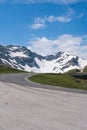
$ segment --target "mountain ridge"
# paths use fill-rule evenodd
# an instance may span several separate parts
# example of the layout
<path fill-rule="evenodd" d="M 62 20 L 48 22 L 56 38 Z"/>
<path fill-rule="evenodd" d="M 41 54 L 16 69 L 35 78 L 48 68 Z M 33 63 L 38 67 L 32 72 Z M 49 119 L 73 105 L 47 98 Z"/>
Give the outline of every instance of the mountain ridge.
<path fill-rule="evenodd" d="M 71 54 L 69 53 L 63 52 L 61 51 L 53 55 L 43 56 L 38 54 L 34 52 L 33 52 L 24 46 L 20 46 L 10 45 L 6 46 L 0 45 L 0 65 L 7 65 L 14 68 L 26 71 L 38 73 L 64 73 L 72 69 L 81 69 L 86 66 L 87 66 L 87 60 Z"/>

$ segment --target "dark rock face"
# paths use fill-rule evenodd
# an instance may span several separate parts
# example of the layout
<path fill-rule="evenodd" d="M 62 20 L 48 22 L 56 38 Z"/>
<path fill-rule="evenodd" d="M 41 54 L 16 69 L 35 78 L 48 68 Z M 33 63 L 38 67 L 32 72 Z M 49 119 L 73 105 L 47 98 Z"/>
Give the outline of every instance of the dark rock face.
<path fill-rule="evenodd" d="M 61 55 L 65 52 L 59 52 L 54 55 L 50 55 L 45 57 L 45 59 L 49 61 L 54 60 L 60 57 L 61 57 Z"/>
<path fill-rule="evenodd" d="M 76 65 L 79 66 L 78 59 L 79 61 L 79 57 L 76 56 L 76 58 L 72 58 L 69 62 L 68 60 L 68 64 L 72 65 L 72 66 Z"/>

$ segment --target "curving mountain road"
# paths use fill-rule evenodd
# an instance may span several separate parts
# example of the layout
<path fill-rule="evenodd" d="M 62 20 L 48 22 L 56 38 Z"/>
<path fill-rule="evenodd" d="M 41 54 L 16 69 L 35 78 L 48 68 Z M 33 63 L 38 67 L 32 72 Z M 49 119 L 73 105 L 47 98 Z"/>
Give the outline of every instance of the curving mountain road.
<path fill-rule="evenodd" d="M 29 87 L 29 85 L 24 79 L 25 76 L 28 76 L 25 74 L 21 75 L 17 74 L 18 75 L 9 74 L 11 75 L 2 75 L 1 74 L 0 79 L 4 82 L 0 81 L 0 130 L 87 130 L 87 94 L 82 94 L 65 92 L 63 91 L 58 91 L 46 89 L 35 88 Z M 8 81 L 9 78 L 9 82 L 12 82 L 17 83 L 15 84 L 13 84 L 5 82 L 4 81 Z M 17 85 L 19 78 L 20 80 L 22 85 Z M 25 84 L 28 85 L 26 89 Z M 16 80 L 14 78 L 15 76 Z"/>
<path fill-rule="evenodd" d="M 61 88 L 50 86 L 42 85 L 26 81 L 25 78 L 26 76 L 30 76 L 33 74 L 5 74 L 1 74 L 0 77 L 0 130 L 87 130 L 87 94 L 83 94 L 67 92 L 64 92 L 65 88 Z M 56 91 L 54 90 L 59 90 L 59 89 L 64 91 Z M 66 91 L 70 91 L 72 90 L 66 89 Z M 46 89 L 39 89 L 41 88 L 48 88 Z"/>
<path fill-rule="evenodd" d="M 10 83 L 18 84 L 22 86 L 23 87 L 30 88 L 28 87 L 41 88 L 53 90 L 57 90 L 70 92 L 79 93 L 87 94 L 87 91 L 74 89 L 69 88 L 65 88 L 56 86 L 44 85 L 37 83 L 32 82 L 27 79 L 27 77 L 29 77 L 35 74 L 31 73 L 28 73 L 30 74 L 25 73 L 22 73 L 18 74 L 0 74 L 0 81 L 2 81 Z"/>

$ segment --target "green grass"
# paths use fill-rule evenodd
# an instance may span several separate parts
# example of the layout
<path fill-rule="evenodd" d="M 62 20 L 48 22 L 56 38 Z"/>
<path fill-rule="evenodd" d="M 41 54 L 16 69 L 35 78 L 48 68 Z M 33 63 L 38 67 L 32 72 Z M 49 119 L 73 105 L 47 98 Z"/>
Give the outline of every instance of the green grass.
<path fill-rule="evenodd" d="M 87 74 L 87 66 L 85 66 L 83 70 L 83 72 L 86 72 Z"/>
<path fill-rule="evenodd" d="M 87 80 L 74 78 L 72 75 L 68 74 L 38 74 L 40 75 L 35 75 L 29 78 L 29 80 L 39 83 L 44 84 L 50 85 L 63 87 L 70 88 L 80 89 L 87 90 Z"/>
<path fill-rule="evenodd" d="M 6 66 L 0 65 L 0 74 L 9 73 L 24 73 L 26 71 L 23 71 L 16 69 Z"/>
<path fill-rule="evenodd" d="M 81 71 L 77 69 L 74 69 L 70 70 L 64 74 L 74 74 L 78 72 L 79 72 Z"/>

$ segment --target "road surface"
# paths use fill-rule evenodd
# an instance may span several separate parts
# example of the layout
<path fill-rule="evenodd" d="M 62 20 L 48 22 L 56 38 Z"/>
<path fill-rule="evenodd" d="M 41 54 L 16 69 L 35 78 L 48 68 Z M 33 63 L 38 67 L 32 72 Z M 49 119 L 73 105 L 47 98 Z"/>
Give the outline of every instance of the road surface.
<path fill-rule="evenodd" d="M 0 81 L 0 130 L 87 130 L 87 94 L 71 93 L 70 92 L 58 91 L 55 90 L 31 87 L 27 86 L 28 87 L 23 87 L 23 85 L 19 85 Z"/>
<path fill-rule="evenodd" d="M 26 74 L 28 73 L 22 73 L 20 74 L 0 74 L 0 81 L 2 81 L 16 84 L 22 85 L 22 87 L 28 87 L 26 88 L 32 87 L 37 88 L 41 88 L 53 90 L 57 90 L 71 92 L 78 93 L 82 93 L 87 94 L 87 91 L 74 89 L 68 88 L 66 88 L 55 86 L 44 85 L 32 82 L 28 80 L 27 81 L 27 77 L 34 75 L 32 73 Z"/>

